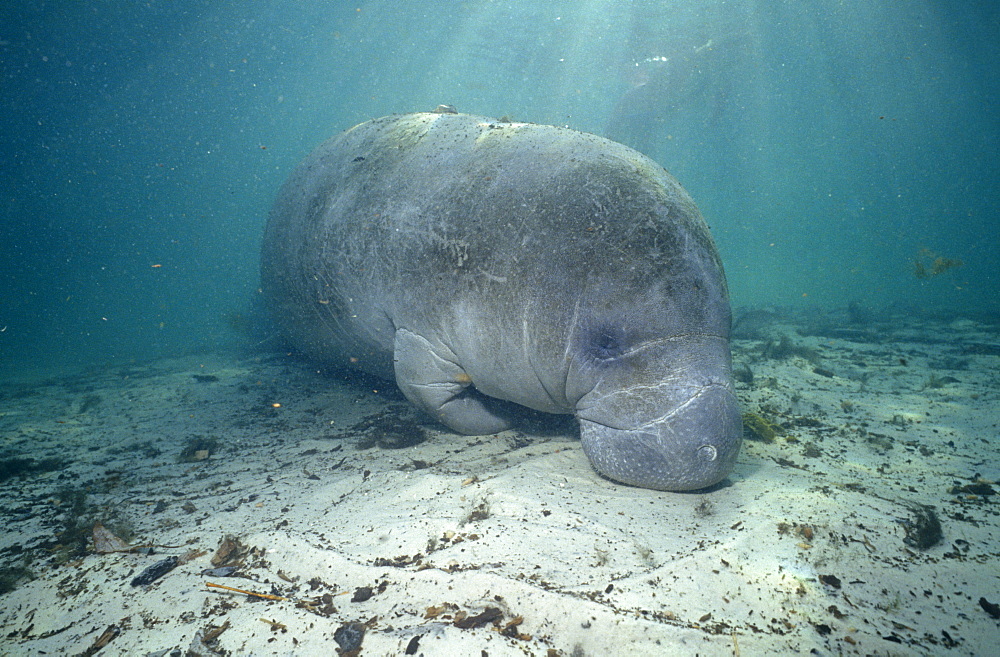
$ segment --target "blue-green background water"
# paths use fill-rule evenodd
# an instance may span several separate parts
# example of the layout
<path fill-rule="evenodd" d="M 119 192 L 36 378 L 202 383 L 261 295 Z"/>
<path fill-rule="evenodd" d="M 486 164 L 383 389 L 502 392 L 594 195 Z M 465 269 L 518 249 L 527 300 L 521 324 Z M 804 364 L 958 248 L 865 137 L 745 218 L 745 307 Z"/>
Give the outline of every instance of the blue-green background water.
<path fill-rule="evenodd" d="M 677 176 L 702 208 L 725 260 L 734 306 L 844 306 L 850 302 L 967 315 L 1000 313 L 998 225 L 1000 129 L 1000 6 L 996 2 L 674 1 L 593 0 L 406 2 L 152 0 L 148 2 L 10 0 L 0 10 L 0 194 L 0 369 L 9 376 L 54 368 L 99 366 L 240 345 L 233 318 L 246 313 L 257 286 L 258 246 L 271 200 L 292 166 L 323 139 L 364 119 L 451 104 L 466 112 L 568 126 L 618 139 L 649 154 Z M 930 253 L 965 263 L 937 276 L 916 278 L 913 262 Z"/>

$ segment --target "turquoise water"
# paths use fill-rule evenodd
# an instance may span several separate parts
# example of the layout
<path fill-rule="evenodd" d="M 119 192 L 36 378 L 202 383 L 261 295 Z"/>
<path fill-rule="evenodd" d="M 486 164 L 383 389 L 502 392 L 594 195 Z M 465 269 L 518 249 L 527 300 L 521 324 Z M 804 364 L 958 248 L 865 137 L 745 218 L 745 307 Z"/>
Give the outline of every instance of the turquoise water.
<path fill-rule="evenodd" d="M 615 138 L 652 156 L 681 180 L 705 214 L 724 256 L 734 306 L 900 307 L 959 316 L 998 314 L 1000 243 L 997 239 L 1000 15 L 996 3 L 685 2 L 601 0 L 517 2 L 224 2 L 161 0 L 139 3 L 14 1 L 0 9 L 1 138 L 0 143 L 0 367 L 7 377 L 54 368 L 97 367 L 186 353 L 234 349 L 246 343 L 245 320 L 257 286 L 259 242 L 271 200 L 294 164 L 324 138 L 368 118 L 450 104 L 465 112 L 562 125 Z"/>

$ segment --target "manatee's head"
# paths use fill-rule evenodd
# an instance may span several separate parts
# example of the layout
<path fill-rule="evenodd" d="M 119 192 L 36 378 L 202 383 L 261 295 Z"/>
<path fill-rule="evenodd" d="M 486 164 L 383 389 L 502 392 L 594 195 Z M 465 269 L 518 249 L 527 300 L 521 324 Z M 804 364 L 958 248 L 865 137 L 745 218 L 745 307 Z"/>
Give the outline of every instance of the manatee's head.
<path fill-rule="evenodd" d="M 684 336 L 640 345 L 591 365 L 590 380 L 598 380 L 597 385 L 578 400 L 576 414 L 580 423 L 583 449 L 598 472 L 619 482 L 657 490 L 686 491 L 709 487 L 723 480 L 733 469 L 742 441 L 741 415 L 730 377 L 728 341 L 712 336 Z"/>
<path fill-rule="evenodd" d="M 572 356 L 567 379 L 567 396 L 575 405 L 584 451 L 598 472 L 619 482 L 657 490 L 684 491 L 705 488 L 720 482 L 732 471 L 742 442 L 742 420 L 732 381 L 729 339 L 730 311 L 724 279 L 709 259 L 689 255 L 685 265 L 674 264 L 673 275 L 653 282 L 624 280 L 592 286 L 577 310 L 569 350 Z"/>

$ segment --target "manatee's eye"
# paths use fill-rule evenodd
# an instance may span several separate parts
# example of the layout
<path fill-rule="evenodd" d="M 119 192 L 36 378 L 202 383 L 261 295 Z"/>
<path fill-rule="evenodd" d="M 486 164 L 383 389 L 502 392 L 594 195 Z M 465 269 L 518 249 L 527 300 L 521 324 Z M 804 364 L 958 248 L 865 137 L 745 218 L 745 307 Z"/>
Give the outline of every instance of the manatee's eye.
<path fill-rule="evenodd" d="M 591 344 L 593 356 L 598 359 L 603 360 L 613 359 L 620 355 L 624 350 L 621 336 L 619 331 L 612 329 L 600 329 L 594 335 Z"/>

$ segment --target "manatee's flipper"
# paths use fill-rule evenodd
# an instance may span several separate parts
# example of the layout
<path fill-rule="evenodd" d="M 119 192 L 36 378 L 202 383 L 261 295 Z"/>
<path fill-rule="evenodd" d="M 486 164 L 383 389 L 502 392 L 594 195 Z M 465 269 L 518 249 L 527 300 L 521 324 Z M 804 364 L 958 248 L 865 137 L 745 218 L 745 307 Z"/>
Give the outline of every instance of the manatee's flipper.
<path fill-rule="evenodd" d="M 468 435 L 481 435 L 492 434 L 507 429 L 511 424 L 502 403 L 485 396 L 475 390 L 470 377 L 457 363 L 457 357 L 445 346 L 439 342 L 432 343 L 424 337 L 405 329 L 397 329 L 394 342 L 394 366 L 397 384 L 408 400 L 456 432 Z"/>

